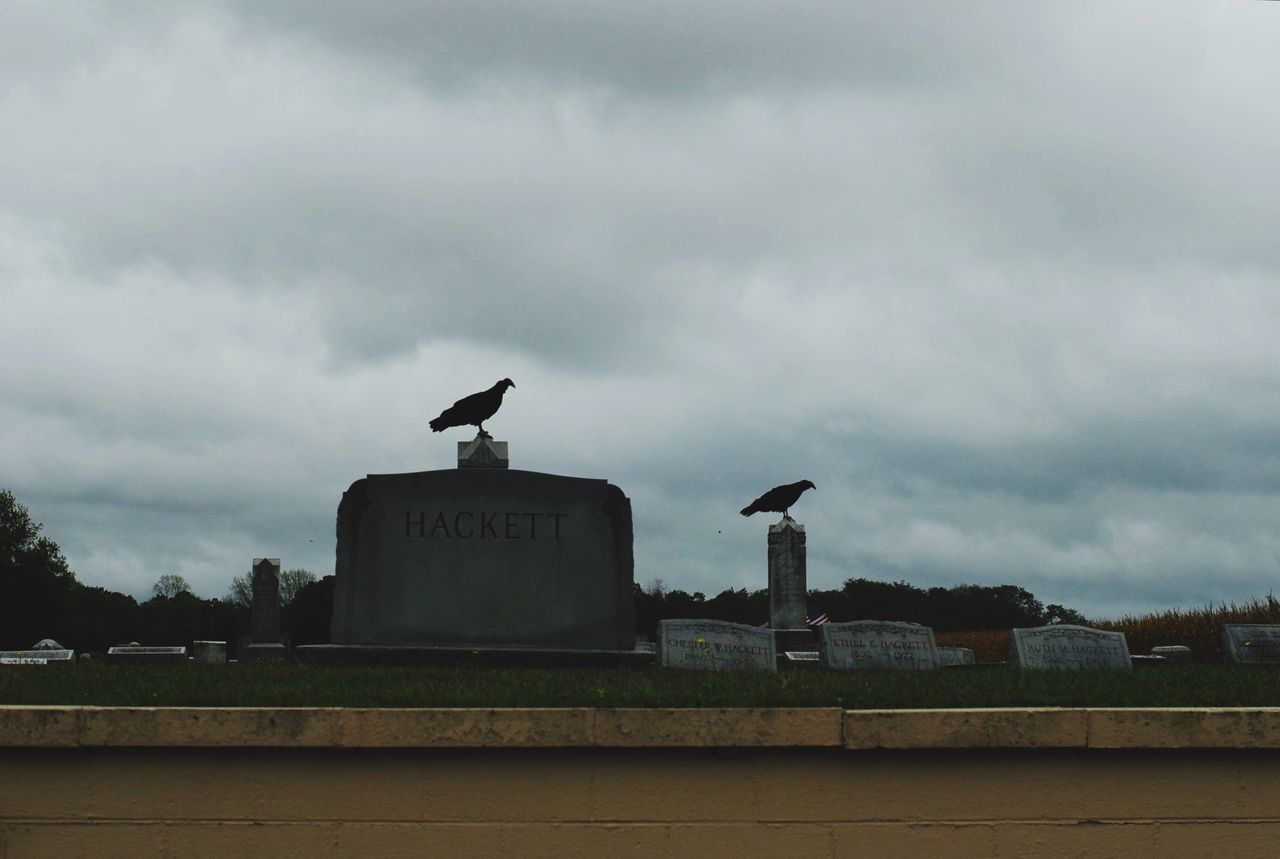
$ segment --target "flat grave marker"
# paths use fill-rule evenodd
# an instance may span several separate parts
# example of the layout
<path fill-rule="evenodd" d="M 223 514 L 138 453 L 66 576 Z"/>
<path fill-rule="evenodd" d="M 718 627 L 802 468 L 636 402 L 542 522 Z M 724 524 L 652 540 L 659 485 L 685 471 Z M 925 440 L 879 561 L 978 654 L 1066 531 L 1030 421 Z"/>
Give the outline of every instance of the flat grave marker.
<path fill-rule="evenodd" d="M 113 646 L 108 649 L 107 657 L 108 661 L 115 662 L 144 663 L 185 663 L 187 659 L 187 648 L 183 646 Z"/>
<path fill-rule="evenodd" d="M 32 649 L 30 650 L 22 650 L 0 651 L 0 664 L 24 665 L 70 664 L 75 661 L 75 651 L 70 649 Z"/>

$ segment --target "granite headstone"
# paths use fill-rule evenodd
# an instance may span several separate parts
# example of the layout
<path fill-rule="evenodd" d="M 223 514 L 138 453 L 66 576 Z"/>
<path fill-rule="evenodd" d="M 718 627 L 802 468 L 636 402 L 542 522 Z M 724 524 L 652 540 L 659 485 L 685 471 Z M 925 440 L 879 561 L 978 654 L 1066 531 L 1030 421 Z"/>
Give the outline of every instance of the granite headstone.
<path fill-rule="evenodd" d="M 442 647 L 525 647 L 631 651 L 635 646 L 631 501 L 609 482 L 496 467 L 462 467 L 455 469 L 401 474 L 371 475 L 352 484 L 339 504 L 332 640 L 335 645 L 422 645 Z"/>
<path fill-rule="evenodd" d="M 723 621 L 694 619 L 660 620 L 658 628 L 657 653 L 658 663 L 663 667 L 715 671 L 777 671 L 777 660 L 773 634 L 771 629 Z"/>
<path fill-rule="evenodd" d="M 940 664 L 932 628 L 917 624 L 905 622 L 863 620 L 843 623 L 829 623 L 819 626 L 819 658 L 825 667 L 836 670 L 893 669 L 937 669 Z"/>
<path fill-rule="evenodd" d="M 1250 624 L 1223 624 L 1221 638 L 1223 659 L 1228 665 L 1280 665 L 1280 625 Z"/>
<path fill-rule="evenodd" d="M 1077 625 L 1060 624 L 1033 628 L 1013 628 L 1012 633 L 1012 660 L 1015 666 L 1022 669 L 1074 669 L 1117 668 L 1130 669 L 1132 665 L 1125 635 L 1120 632 L 1100 630 Z"/>

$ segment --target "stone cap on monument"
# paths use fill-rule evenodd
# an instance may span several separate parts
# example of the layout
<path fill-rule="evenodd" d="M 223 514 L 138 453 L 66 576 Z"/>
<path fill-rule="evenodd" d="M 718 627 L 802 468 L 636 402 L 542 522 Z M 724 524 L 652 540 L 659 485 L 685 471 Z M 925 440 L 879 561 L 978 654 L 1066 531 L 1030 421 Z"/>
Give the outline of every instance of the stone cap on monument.
<path fill-rule="evenodd" d="M 458 468 L 509 468 L 508 441 L 496 441 L 486 436 L 478 435 L 471 442 L 457 442 L 457 460 Z"/>
<path fill-rule="evenodd" d="M 784 516 L 780 521 L 769 526 L 769 535 L 784 533 L 789 530 L 801 534 L 805 534 L 805 526 L 788 517 Z"/>

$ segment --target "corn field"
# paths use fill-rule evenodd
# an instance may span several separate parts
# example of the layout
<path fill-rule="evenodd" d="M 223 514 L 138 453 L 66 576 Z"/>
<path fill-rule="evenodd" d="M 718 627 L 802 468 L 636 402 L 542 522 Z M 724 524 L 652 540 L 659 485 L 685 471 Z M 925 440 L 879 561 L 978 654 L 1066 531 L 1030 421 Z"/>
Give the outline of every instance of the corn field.
<path fill-rule="evenodd" d="M 1199 662 L 1221 662 L 1221 626 L 1230 623 L 1257 624 L 1280 624 L 1280 600 L 1269 594 L 1264 598 L 1238 604 L 1233 602 L 1190 609 L 1171 609 L 1141 616 L 1127 615 L 1117 618 L 1092 621 L 1088 624 L 1095 628 L 1124 632 L 1131 655 L 1147 654 L 1156 646 L 1183 645 L 1191 648 L 1193 660 Z M 1011 634 L 1008 630 L 965 632 L 936 632 L 937 646 L 967 647 L 973 650 L 977 662 L 1000 662 L 1009 659 Z"/>

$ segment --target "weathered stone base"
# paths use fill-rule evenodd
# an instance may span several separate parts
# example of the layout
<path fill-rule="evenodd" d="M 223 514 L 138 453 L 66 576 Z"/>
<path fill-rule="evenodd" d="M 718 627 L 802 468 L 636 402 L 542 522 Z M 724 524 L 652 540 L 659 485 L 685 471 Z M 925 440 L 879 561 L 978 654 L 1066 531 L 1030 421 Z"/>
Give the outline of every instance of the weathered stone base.
<path fill-rule="evenodd" d="M 817 639 L 812 630 L 808 628 L 799 628 L 797 629 L 773 629 L 776 649 L 779 653 L 787 651 L 818 651 Z"/>

